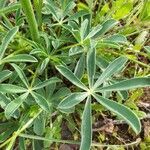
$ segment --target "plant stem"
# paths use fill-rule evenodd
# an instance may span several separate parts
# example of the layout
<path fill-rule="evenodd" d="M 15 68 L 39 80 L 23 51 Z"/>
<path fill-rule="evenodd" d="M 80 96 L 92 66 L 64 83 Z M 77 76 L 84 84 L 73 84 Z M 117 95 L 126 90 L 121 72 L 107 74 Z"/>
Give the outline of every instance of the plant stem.
<path fill-rule="evenodd" d="M 37 20 L 39 29 L 41 29 L 42 23 L 42 15 L 41 11 L 42 11 L 43 0 L 34 0 L 34 5 L 36 12 Z"/>
<path fill-rule="evenodd" d="M 63 140 L 51 139 L 43 137 L 33 135 L 23 134 L 22 133 L 18 135 L 21 137 L 31 139 L 45 141 L 60 143 L 73 144 L 81 145 L 80 144 L 80 142 L 79 141 L 67 140 Z M 120 147 L 129 147 L 139 144 L 141 140 L 139 137 L 137 140 L 136 138 L 136 141 L 129 143 L 118 145 L 101 144 L 99 143 L 94 142 L 90 145 L 93 147 L 104 147 L 102 148 L 107 147 L 113 148 Z"/>
<path fill-rule="evenodd" d="M 24 124 L 21 128 L 22 129 L 19 129 L 15 132 L 14 132 L 13 136 L 8 139 L 3 143 L 0 145 L 0 149 L 6 145 L 8 144 L 7 150 L 10 150 L 12 147 L 14 143 L 14 142 L 16 139 L 21 133 L 22 132 L 27 128 L 29 127 L 27 126 L 31 126 L 30 125 L 39 115 L 42 111 L 42 109 L 38 109 L 40 110 L 29 120 L 28 121 L 28 122 Z"/>
<path fill-rule="evenodd" d="M 31 2 L 31 0 L 20 0 L 22 7 L 27 18 L 27 22 L 28 22 L 31 35 L 33 41 L 34 40 L 36 42 L 40 41 L 39 40 L 39 36 L 38 27 L 35 17 Z"/>

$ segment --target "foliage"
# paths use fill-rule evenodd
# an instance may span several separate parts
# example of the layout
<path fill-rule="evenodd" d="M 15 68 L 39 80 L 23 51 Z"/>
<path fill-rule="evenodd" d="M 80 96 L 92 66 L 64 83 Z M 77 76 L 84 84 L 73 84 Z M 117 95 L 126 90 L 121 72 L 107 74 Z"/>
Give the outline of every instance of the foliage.
<path fill-rule="evenodd" d="M 134 2 L 131 0 L 124 4 L 124 0 L 117 0 L 112 3 L 112 7 L 109 6 L 109 2 L 99 3 L 90 0 L 86 0 L 84 3 L 80 2 L 76 3 L 72 0 L 60 0 L 56 1 L 50 0 L 34 0 L 32 5 L 30 0 L 23 0 L 11 2 L 2 0 L 0 3 L 0 39 L 1 43 L 0 48 L 0 103 L 1 111 L 0 116 L 1 120 L 0 127 L 0 148 L 13 149 L 13 147 L 18 147 L 24 149 L 31 146 L 35 150 L 37 145 L 41 148 L 46 148 L 55 143 L 80 144 L 80 150 L 89 150 L 91 146 L 95 146 L 92 141 L 92 133 L 93 115 L 96 110 L 93 106 L 98 106 L 98 112 L 101 105 L 104 110 L 109 110 L 115 118 L 123 119 L 133 130 L 138 135 L 141 131 L 141 124 L 138 115 L 138 111 L 132 110 L 131 103 L 125 104 L 124 101 L 128 99 L 128 91 L 132 92 L 136 88 L 142 88 L 150 86 L 150 78 L 148 72 L 150 68 L 148 64 L 139 61 L 134 56 L 140 54 L 149 58 L 150 51 L 150 47 L 145 45 L 148 32 L 147 30 L 139 34 L 134 43 L 130 42 L 129 35 L 141 30 L 136 29 L 130 32 L 128 28 L 131 27 L 131 23 L 134 17 L 139 21 L 144 21 L 148 22 L 149 16 L 148 7 L 149 9 L 149 1 Z M 69 140 L 62 140 L 60 135 L 61 125 L 63 119 L 67 120 L 68 116 L 76 115 L 77 111 L 82 119 L 80 132 L 81 136 L 77 139 L 82 143 Z M 123 76 L 128 64 L 134 62 L 140 65 L 146 70 L 143 74 L 138 73 L 130 74 L 130 76 Z M 120 96 L 120 100 L 113 100 L 113 92 Z M 140 6 L 138 14 L 133 13 Z M 76 123 L 69 118 L 76 128 Z M 125 22 L 121 27 L 121 19 Z M 16 145 L 17 137 L 20 144 Z M 132 9 L 136 5 L 136 9 Z M 140 51 L 144 48 L 144 52 Z M 27 138 L 32 140 L 28 141 Z"/>

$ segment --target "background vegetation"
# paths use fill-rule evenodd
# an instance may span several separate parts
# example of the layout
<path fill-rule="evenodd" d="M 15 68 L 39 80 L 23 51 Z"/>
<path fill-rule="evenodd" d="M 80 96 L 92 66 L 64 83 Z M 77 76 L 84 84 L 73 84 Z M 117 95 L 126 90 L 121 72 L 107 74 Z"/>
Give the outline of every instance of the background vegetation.
<path fill-rule="evenodd" d="M 150 148 L 150 89 L 150 37 L 149 33 L 150 27 L 150 0 L 117 0 L 113 1 L 109 0 L 50 0 L 1 0 L 0 3 L 0 149 L 18 149 L 22 150 L 29 149 L 73 150 L 76 149 L 85 150 L 114 149 L 118 150 L 131 149 L 149 150 Z"/>

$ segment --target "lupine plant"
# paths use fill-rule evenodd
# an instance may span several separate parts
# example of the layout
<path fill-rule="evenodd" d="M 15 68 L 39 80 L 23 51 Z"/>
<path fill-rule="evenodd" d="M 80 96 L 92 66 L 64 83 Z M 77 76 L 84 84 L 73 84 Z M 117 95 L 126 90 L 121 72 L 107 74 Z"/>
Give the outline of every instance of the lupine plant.
<path fill-rule="evenodd" d="M 116 28 L 119 24 L 119 22 L 111 18 L 108 19 L 95 26 L 92 22 L 92 7 L 90 11 L 84 9 L 76 10 L 77 4 L 72 0 L 60 0 L 56 1 L 50 0 L 33 0 L 33 4 L 30 0 L 25 0 L 15 1 L 11 3 L 4 0 L 0 1 L 0 39 L 1 43 L 0 48 L 0 105 L 1 109 L 0 138 L 0 149 L 4 148 L 8 150 L 13 149 L 13 147 L 19 147 L 19 149 L 24 149 L 29 146 L 36 150 L 36 143 L 42 148 L 46 147 L 45 142 L 54 143 L 75 143 L 80 145 L 80 150 L 89 150 L 92 146 L 96 146 L 92 141 L 92 103 L 97 103 L 127 122 L 136 134 L 140 134 L 141 126 L 140 120 L 136 114 L 129 108 L 122 103 L 116 101 L 110 98 L 113 92 L 120 94 L 122 99 L 127 99 L 129 90 L 150 86 L 150 78 L 147 76 L 134 77 L 129 79 L 121 75 L 130 61 L 123 55 L 108 61 L 100 54 L 100 47 L 106 45 L 113 48 L 120 48 L 128 44 L 126 37 L 120 34 L 112 32 L 112 28 Z M 46 131 L 53 122 L 52 117 L 56 119 L 61 115 L 65 116 L 72 115 L 76 110 L 81 103 L 83 107 L 81 130 L 81 137 L 79 142 L 73 141 L 66 141 L 62 139 L 56 139 L 54 135 L 48 139 Z M 144 48 L 149 52 L 149 47 L 147 46 Z M 90 7 L 92 1 L 87 1 Z M 32 141 L 28 141 L 25 139 L 32 139 Z M 40 140 L 44 142 L 39 142 Z"/>

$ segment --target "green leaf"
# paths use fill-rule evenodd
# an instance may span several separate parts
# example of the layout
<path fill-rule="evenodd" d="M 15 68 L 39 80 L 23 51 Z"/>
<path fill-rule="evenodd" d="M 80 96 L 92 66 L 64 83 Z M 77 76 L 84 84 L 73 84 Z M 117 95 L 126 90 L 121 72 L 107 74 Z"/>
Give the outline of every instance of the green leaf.
<path fill-rule="evenodd" d="M 25 85 L 28 89 L 29 86 L 29 83 L 27 78 L 21 68 L 15 64 L 11 64 L 14 68 L 21 80 Z"/>
<path fill-rule="evenodd" d="M 5 110 L 5 114 L 6 118 L 10 118 L 13 114 L 19 107 L 24 101 L 27 97 L 28 95 L 28 93 L 25 93 L 23 94 L 14 100 L 9 103 L 6 107 Z"/>
<path fill-rule="evenodd" d="M 22 87 L 10 84 L 0 84 L 0 92 L 5 93 L 22 93 L 27 91 L 28 90 Z"/>
<path fill-rule="evenodd" d="M 3 59 L 2 61 L 5 62 L 38 62 L 38 60 L 34 57 L 30 55 L 26 54 L 16 54 L 18 55 L 9 56 Z"/>
<path fill-rule="evenodd" d="M 11 76 L 12 72 L 8 70 L 4 70 L 0 72 L 0 82 L 2 82 L 7 79 Z"/>
<path fill-rule="evenodd" d="M 35 90 L 40 89 L 54 83 L 61 82 L 61 80 L 56 77 L 52 77 L 52 78 L 46 80 L 36 85 L 31 89 Z"/>
<path fill-rule="evenodd" d="M 0 3 L 0 9 L 4 7 L 6 5 L 6 1 L 5 0 L 1 0 Z"/>
<path fill-rule="evenodd" d="M 93 95 L 94 97 L 98 102 L 109 110 L 115 113 L 119 116 L 123 118 L 132 128 L 135 132 L 137 135 L 141 130 L 141 124 L 139 118 L 135 115 L 137 114 L 132 113 L 134 112 L 132 111 L 127 107 L 114 101 L 104 98 L 103 97 L 96 94 Z"/>
<path fill-rule="evenodd" d="M 21 8 L 21 7 L 20 3 L 14 3 L 6 7 L 0 9 L 0 15 L 7 14 L 7 13 L 11 13 L 16 10 L 20 8 Z"/>
<path fill-rule="evenodd" d="M 45 128 L 45 122 L 46 116 L 45 118 L 44 114 L 41 113 L 34 121 L 34 125 L 33 129 L 36 134 L 39 135 L 43 135 Z"/>
<path fill-rule="evenodd" d="M 47 66 L 50 60 L 48 59 L 50 58 L 47 58 L 43 60 L 38 70 L 39 74 L 42 74 L 45 69 Z"/>
<path fill-rule="evenodd" d="M 150 46 L 144 46 L 144 48 L 147 52 L 148 53 L 150 54 Z"/>
<path fill-rule="evenodd" d="M 98 89 L 97 91 L 121 91 L 133 89 L 138 88 L 146 87 L 150 86 L 150 78 L 146 77 L 142 77 L 140 78 L 136 78 L 124 80 L 114 84 L 104 87 Z"/>
<path fill-rule="evenodd" d="M 77 64 L 74 71 L 75 76 L 79 78 L 80 79 L 81 79 L 84 73 L 85 69 L 85 56 L 86 55 L 82 54 L 78 62 L 77 63 Z"/>
<path fill-rule="evenodd" d="M 132 10 L 133 4 L 131 1 L 122 1 L 122 5 L 118 6 L 116 2 L 117 7 L 116 5 L 117 9 L 118 8 L 114 14 L 113 13 L 113 18 L 117 19 L 118 20 L 123 18 L 129 15 Z"/>
<path fill-rule="evenodd" d="M 92 120 L 91 116 L 92 118 L 91 109 L 91 100 L 89 97 L 86 102 L 82 118 L 81 131 L 81 143 L 80 150 L 90 150 L 92 139 Z"/>
<path fill-rule="evenodd" d="M 75 107 L 71 107 L 67 109 L 59 109 L 62 113 L 71 114 L 69 113 L 74 113 L 75 111 Z"/>
<path fill-rule="evenodd" d="M 86 38 L 91 38 L 97 34 L 102 28 L 102 25 L 97 25 L 97 26 L 92 28 L 92 31 L 88 34 Z"/>
<path fill-rule="evenodd" d="M 57 67 L 56 65 L 57 70 L 65 77 L 71 82 L 75 85 L 81 88 L 81 89 L 88 90 L 86 86 L 73 74 L 71 70 L 66 67 L 62 65 L 58 65 Z"/>
<path fill-rule="evenodd" d="M 7 98 L 9 97 L 5 97 L 7 96 L 1 93 L 0 94 L 0 105 L 3 109 L 8 105 L 6 104 L 10 103 L 10 99 Z"/>
<path fill-rule="evenodd" d="M 88 22 L 89 24 L 88 19 L 85 19 L 81 24 L 80 32 L 81 40 L 84 40 L 88 33 L 87 34 L 88 28 Z"/>
<path fill-rule="evenodd" d="M 71 94 L 71 93 L 70 89 L 66 87 L 63 87 L 61 88 L 56 92 L 52 95 L 54 96 L 51 96 L 50 100 L 54 102 L 54 101 L 58 100 L 59 101 L 63 99 L 65 97 Z"/>
<path fill-rule="evenodd" d="M 71 56 L 79 54 L 84 52 L 83 48 L 80 46 L 76 46 L 71 48 L 70 48 L 69 52 L 69 56 Z"/>
<path fill-rule="evenodd" d="M 121 99 L 126 100 L 128 99 L 129 95 L 130 94 L 126 91 L 118 91 L 116 92 L 120 95 Z"/>
<path fill-rule="evenodd" d="M 5 141 L 9 138 L 12 133 L 14 133 L 15 130 L 17 130 L 17 125 L 16 124 L 12 124 L 12 126 L 8 128 L 7 129 L 6 131 L 2 132 L 1 131 L 0 138 L 0 143 L 4 142 Z M 12 127 L 13 125 L 13 129 Z"/>
<path fill-rule="evenodd" d="M 62 6 L 63 10 L 63 18 L 68 15 L 68 12 L 69 14 L 71 10 L 73 10 L 76 5 L 74 1 L 70 0 L 72 1 L 68 0 L 69 1 L 64 0 L 66 1 L 63 0 L 63 5 L 62 3 L 63 7 Z"/>
<path fill-rule="evenodd" d="M 96 65 L 96 52 L 95 48 L 90 48 L 87 53 L 87 71 L 88 77 L 89 85 L 90 89 L 93 85 L 95 73 Z"/>
<path fill-rule="evenodd" d="M 59 109 L 68 109 L 76 105 L 85 99 L 88 95 L 88 93 L 86 92 L 76 92 L 78 93 L 73 93 L 69 95 L 69 96 L 65 98 L 59 103 L 58 108 Z"/>
<path fill-rule="evenodd" d="M 126 44 L 127 42 L 127 40 L 125 36 L 118 34 L 116 34 L 111 36 L 105 39 L 112 42 L 123 44 Z"/>
<path fill-rule="evenodd" d="M 110 41 L 103 39 L 105 40 L 98 41 L 98 44 L 97 42 L 96 48 L 99 48 L 97 49 L 102 48 L 109 48 L 120 49 L 121 45 L 115 42 Z"/>
<path fill-rule="evenodd" d="M 50 109 L 48 101 L 42 96 L 39 94 L 35 92 L 31 92 L 31 94 L 35 100 L 38 105 L 44 110 L 48 112 L 50 112 Z"/>
<path fill-rule="evenodd" d="M 79 18 L 88 14 L 88 12 L 84 10 L 81 10 L 77 12 L 68 17 L 66 20 L 75 20 Z"/>
<path fill-rule="evenodd" d="M 58 17 L 57 12 L 58 10 L 55 5 L 53 1 L 49 0 L 47 1 L 45 2 L 47 2 L 45 6 L 48 10 L 59 23 L 59 18 L 61 17 Z"/>
<path fill-rule="evenodd" d="M 102 29 L 93 37 L 96 38 L 103 35 L 116 25 L 118 24 L 118 21 L 117 21 L 113 19 L 110 19 L 108 20 L 102 24 Z"/>
<path fill-rule="evenodd" d="M 110 77 L 114 74 L 122 69 L 127 61 L 127 58 L 123 57 L 120 57 L 114 60 L 114 61 L 109 64 L 109 65 L 103 72 L 94 85 L 94 88 L 97 88 L 99 86 Z"/>
<path fill-rule="evenodd" d="M 19 28 L 17 26 L 13 28 L 9 31 L 8 32 L 4 38 L 3 37 L 2 43 L 0 47 L 0 61 L 2 59 L 6 50 L 8 46 L 8 45 L 12 39 L 13 39 L 17 32 L 18 32 Z"/>
<path fill-rule="evenodd" d="M 97 58 L 96 56 L 96 64 L 102 71 L 106 69 L 108 67 L 109 63 L 105 58 L 100 55 L 99 54 Z"/>
<path fill-rule="evenodd" d="M 21 137 L 19 137 L 19 145 L 18 146 L 20 150 L 25 150 L 26 148 L 26 142 L 25 138 Z"/>

